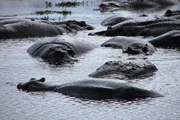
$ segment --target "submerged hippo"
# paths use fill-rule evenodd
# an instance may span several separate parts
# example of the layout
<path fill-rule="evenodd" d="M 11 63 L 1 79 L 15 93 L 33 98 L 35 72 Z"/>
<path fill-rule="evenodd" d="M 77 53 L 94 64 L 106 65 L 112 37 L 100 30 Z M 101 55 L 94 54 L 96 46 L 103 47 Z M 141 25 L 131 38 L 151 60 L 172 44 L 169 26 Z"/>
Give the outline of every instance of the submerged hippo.
<path fill-rule="evenodd" d="M 146 20 L 128 20 L 120 23 L 113 26 L 108 27 L 107 30 L 94 33 L 90 33 L 89 35 L 93 35 L 110 36 L 119 36 L 117 35 L 126 36 L 158 36 L 163 34 L 172 30 L 180 30 L 180 21 L 176 19 L 160 18 L 156 19 Z"/>
<path fill-rule="evenodd" d="M 148 61 L 125 61 L 127 62 L 121 61 L 110 61 L 108 62 L 107 62 L 96 70 L 96 71 L 90 74 L 89 76 L 95 78 L 101 78 L 118 79 L 131 79 L 148 77 L 152 75 L 158 70 L 155 65 L 151 63 Z"/>
<path fill-rule="evenodd" d="M 28 82 L 26 83 L 21 83 L 17 85 L 17 88 L 22 90 L 25 91 L 31 92 L 38 91 L 52 91 L 57 92 L 74 97 L 81 98 L 98 100 L 109 99 L 116 99 L 133 100 L 137 98 L 156 97 L 161 97 L 162 95 L 153 91 L 143 89 L 131 86 L 125 83 L 116 82 L 112 81 L 100 80 L 86 80 L 68 83 L 60 85 L 50 85 L 43 83 L 45 82 L 45 78 L 41 78 L 40 80 L 37 80 L 33 78 Z"/>
<path fill-rule="evenodd" d="M 164 34 L 154 38 L 148 41 L 150 42 L 150 43 L 157 47 L 165 47 L 169 48 L 174 47 L 180 47 L 180 30 L 178 31 L 175 30 L 168 32 Z"/>
<path fill-rule="evenodd" d="M 64 63 L 76 61 L 74 58 L 76 56 L 86 52 L 93 49 L 94 47 L 93 45 L 84 43 L 85 42 L 75 41 L 59 40 L 60 41 L 54 40 L 53 41 L 39 42 L 36 43 L 30 47 L 27 51 L 32 57 L 36 57 L 41 58 L 50 63 L 51 64 L 53 64 L 60 65 Z"/>
<path fill-rule="evenodd" d="M 122 37 L 119 36 L 115 37 L 105 42 L 100 46 L 105 47 L 120 48 L 122 48 L 122 50 L 124 53 L 133 54 L 143 54 L 148 55 L 153 54 L 156 50 L 156 49 L 152 44 L 141 39 L 137 39 L 128 37 Z"/>
<path fill-rule="evenodd" d="M 88 25 L 83 21 L 78 22 L 80 21 L 71 20 L 63 22 L 55 22 L 53 23 L 45 21 L 36 20 L 12 18 L 3 18 L 5 19 L 0 19 L 0 39 L 22 38 L 35 37 L 53 36 L 60 35 L 64 33 L 74 33 L 81 30 L 88 30 L 93 29 L 93 27 L 89 25 Z"/>

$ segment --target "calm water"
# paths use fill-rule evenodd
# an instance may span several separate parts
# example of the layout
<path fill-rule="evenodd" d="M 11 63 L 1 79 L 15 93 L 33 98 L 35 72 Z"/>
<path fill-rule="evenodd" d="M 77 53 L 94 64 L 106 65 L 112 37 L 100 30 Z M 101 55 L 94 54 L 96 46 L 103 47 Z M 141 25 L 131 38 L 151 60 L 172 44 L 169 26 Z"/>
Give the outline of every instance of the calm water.
<path fill-rule="evenodd" d="M 180 51 L 173 49 L 159 49 L 156 53 L 151 56 L 129 56 L 125 54 L 121 54 L 122 51 L 113 49 L 98 47 L 100 44 L 109 39 L 108 37 L 94 37 L 86 35 L 92 31 L 84 31 L 79 33 L 76 35 L 68 35 L 58 36 L 59 38 L 73 40 L 81 40 L 90 44 L 96 45 L 97 47 L 93 50 L 83 55 L 78 57 L 79 61 L 72 65 L 67 65 L 63 67 L 58 67 L 47 64 L 40 59 L 35 59 L 28 55 L 26 51 L 31 45 L 38 41 L 49 40 L 53 38 L 34 38 L 24 39 L 6 40 L 0 41 L 0 119 L 3 120 L 51 120 L 126 120 L 179 120 L 180 118 L 180 72 Z M 132 85 L 147 89 L 153 90 L 162 94 L 165 97 L 148 99 L 130 102 L 112 100 L 110 101 L 101 101 L 83 100 L 71 97 L 65 96 L 59 93 L 49 92 L 44 93 L 40 92 L 34 93 L 28 93 L 16 90 L 16 85 L 20 82 L 27 82 L 31 77 L 39 78 L 44 77 L 47 79 L 47 83 L 52 84 L 60 84 L 85 79 L 89 79 L 87 76 L 104 63 L 111 60 L 125 60 L 129 58 L 135 58 L 142 59 L 146 58 L 156 65 L 159 70 L 157 71 L 155 75 L 149 78 L 138 80 L 125 81 Z M 63 16 L 55 14 L 48 16 L 51 18 L 55 18 L 56 21 L 67 19 L 85 20 L 90 24 L 96 27 L 95 32 L 104 28 L 100 26 L 100 22 L 109 16 L 120 14 L 123 16 L 129 16 L 134 17 L 139 16 L 140 12 L 122 11 L 111 13 L 101 13 L 92 9 L 96 9 L 100 1 L 91 0 L 82 6 L 75 8 L 55 8 L 57 7 L 47 8 L 50 10 L 71 10 L 73 13 L 67 16 Z M 19 15 L 17 17 L 36 17 L 40 18 L 41 16 L 28 15 L 32 13 L 38 10 L 45 10 L 45 0 L 0 0 L 0 15 Z M 151 13 L 152 16 L 160 14 L 162 12 Z"/>

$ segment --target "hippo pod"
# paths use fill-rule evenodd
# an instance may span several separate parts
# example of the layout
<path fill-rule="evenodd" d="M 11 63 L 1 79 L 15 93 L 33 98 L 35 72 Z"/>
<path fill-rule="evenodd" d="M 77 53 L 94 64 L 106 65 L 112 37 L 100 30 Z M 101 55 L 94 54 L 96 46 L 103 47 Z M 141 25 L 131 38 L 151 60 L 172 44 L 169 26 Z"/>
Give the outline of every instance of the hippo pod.
<path fill-rule="evenodd" d="M 150 43 L 157 47 L 166 47 L 164 48 L 168 47 L 166 48 L 180 47 L 180 29 L 179 31 L 175 30 L 168 32 L 164 34 L 154 38 L 148 41 L 150 42 Z"/>
<path fill-rule="evenodd" d="M 120 61 L 110 61 L 108 62 L 107 62 L 103 65 L 97 69 L 95 69 L 97 70 L 89 75 L 89 76 L 95 78 L 101 78 L 118 79 L 132 79 L 139 78 L 137 79 L 148 77 L 152 75 L 158 70 L 155 65 L 151 63 L 148 61 L 128 61 L 124 62 Z"/>
<path fill-rule="evenodd" d="M 74 57 L 81 54 L 93 49 L 93 45 L 87 44 L 84 43 L 79 41 L 75 41 L 59 40 L 59 42 L 56 38 L 55 40 L 44 42 L 38 42 L 31 46 L 27 51 L 32 57 L 36 57 L 41 58 L 46 61 L 50 63 L 51 64 L 60 65 L 64 63 L 72 62 L 76 61 L 78 61 L 74 59 Z"/>
<path fill-rule="evenodd" d="M 170 6 L 171 6 L 177 3 L 176 1 L 170 0 L 112 0 L 108 2 L 104 2 L 99 5 L 99 8 L 101 12 L 110 12 L 119 10 L 123 9 L 134 10 L 145 10 L 154 9 L 152 10 L 163 8 Z"/>
<path fill-rule="evenodd" d="M 125 36 L 158 36 L 163 34 L 172 30 L 180 30 L 180 21 L 176 19 L 162 18 L 146 20 L 127 20 L 118 24 L 117 24 L 113 26 L 108 27 L 107 30 L 93 33 L 88 34 L 90 35 L 94 35 L 109 36 L 120 36 L 118 35 Z"/>
<path fill-rule="evenodd" d="M 73 33 L 82 30 L 87 30 L 92 29 L 94 28 L 89 25 L 88 25 L 83 21 L 77 21 L 73 20 L 62 22 L 58 22 L 50 23 L 52 22 L 34 20 L 26 19 L 22 19 L 9 18 L 5 19 L 0 19 L 0 39 L 7 39 L 20 38 L 37 37 L 53 36 L 60 35 L 64 33 Z"/>
<path fill-rule="evenodd" d="M 116 99 L 133 100 L 137 98 L 156 97 L 161 97 L 162 95 L 153 91 L 143 89 L 131 86 L 125 83 L 121 83 L 116 81 L 102 80 L 86 80 L 69 83 L 64 84 L 60 85 L 48 85 L 43 82 L 45 82 L 45 78 L 41 78 L 40 80 L 37 80 L 33 78 L 28 82 L 26 83 L 21 83 L 17 85 L 17 88 L 23 90 L 30 92 L 39 91 L 52 91 L 57 92 L 74 97 L 81 98 L 98 100 L 109 99 Z"/>
<path fill-rule="evenodd" d="M 122 37 L 119 36 L 115 37 L 107 41 L 100 46 L 105 47 L 120 48 L 122 48 L 122 52 L 124 53 L 133 54 L 143 54 L 148 55 L 153 54 L 156 50 L 156 48 L 150 43 L 140 39 L 138 39 L 127 37 Z"/>

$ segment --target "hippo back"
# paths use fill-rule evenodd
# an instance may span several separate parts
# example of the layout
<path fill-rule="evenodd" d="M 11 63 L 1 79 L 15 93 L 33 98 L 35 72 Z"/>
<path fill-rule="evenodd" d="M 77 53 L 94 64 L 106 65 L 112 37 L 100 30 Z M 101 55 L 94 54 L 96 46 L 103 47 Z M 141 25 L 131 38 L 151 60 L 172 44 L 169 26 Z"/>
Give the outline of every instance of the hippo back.
<path fill-rule="evenodd" d="M 154 38 L 155 39 L 151 39 L 149 42 L 155 46 L 158 47 L 180 47 L 180 31 L 173 30 L 173 31 L 168 32 L 164 34 Z"/>
<path fill-rule="evenodd" d="M 123 99 L 130 99 L 132 100 L 137 98 L 156 97 L 160 97 L 161 95 L 155 92 L 138 88 L 128 85 L 128 84 L 115 81 L 103 80 L 82 80 L 84 81 L 80 81 L 69 83 L 63 84 L 55 88 L 54 91 L 57 92 L 74 97 L 90 99 L 94 99 L 98 100 L 105 99 L 116 99 L 114 98 Z"/>
<path fill-rule="evenodd" d="M 115 37 L 105 42 L 100 46 L 104 47 L 108 47 L 117 48 L 121 48 L 125 47 L 125 48 L 129 47 L 134 44 L 136 43 L 139 44 L 147 45 L 148 49 L 148 50 L 150 53 L 154 53 L 156 50 L 156 49 L 152 44 L 141 39 L 126 37 L 122 37 L 118 36 L 116 37 Z"/>

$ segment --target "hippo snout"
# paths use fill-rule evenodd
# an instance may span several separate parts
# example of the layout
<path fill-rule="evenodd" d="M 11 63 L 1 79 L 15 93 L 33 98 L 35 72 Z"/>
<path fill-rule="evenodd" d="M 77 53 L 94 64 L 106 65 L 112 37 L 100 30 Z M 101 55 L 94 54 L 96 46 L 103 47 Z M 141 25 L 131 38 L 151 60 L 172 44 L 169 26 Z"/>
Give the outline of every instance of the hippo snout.
<path fill-rule="evenodd" d="M 17 86 L 17 89 L 21 90 L 25 91 L 23 90 L 28 90 L 28 84 L 19 83 Z"/>
<path fill-rule="evenodd" d="M 22 84 L 20 83 L 17 85 L 17 89 L 21 89 L 22 88 Z"/>

